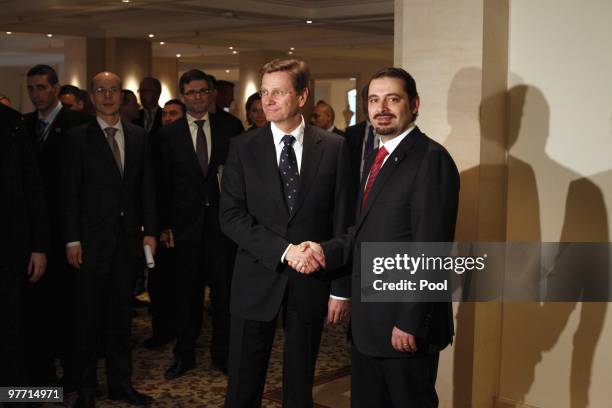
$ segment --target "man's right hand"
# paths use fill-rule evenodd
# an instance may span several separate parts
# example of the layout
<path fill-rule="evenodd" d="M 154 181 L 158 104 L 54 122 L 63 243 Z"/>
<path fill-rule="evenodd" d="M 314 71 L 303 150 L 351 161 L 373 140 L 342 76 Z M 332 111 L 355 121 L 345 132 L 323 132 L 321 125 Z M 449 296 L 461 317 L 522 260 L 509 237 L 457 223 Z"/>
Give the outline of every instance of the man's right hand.
<path fill-rule="evenodd" d="M 290 267 L 301 273 L 308 274 L 315 272 L 326 266 L 324 253 L 322 247 L 318 244 L 310 241 L 306 241 L 297 246 L 292 244 L 285 257 Z"/>
<path fill-rule="evenodd" d="M 80 244 L 78 245 L 70 246 L 66 248 L 66 254 L 67 260 L 70 265 L 76 269 L 80 269 L 83 262 L 82 253 L 82 248 Z"/>
<path fill-rule="evenodd" d="M 174 243 L 173 234 L 171 229 L 167 229 L 167 230 L 162 231 L 160 235 L 160 242 L 162 242 L 166 248 L 172 248 L 174 247 Z"/>

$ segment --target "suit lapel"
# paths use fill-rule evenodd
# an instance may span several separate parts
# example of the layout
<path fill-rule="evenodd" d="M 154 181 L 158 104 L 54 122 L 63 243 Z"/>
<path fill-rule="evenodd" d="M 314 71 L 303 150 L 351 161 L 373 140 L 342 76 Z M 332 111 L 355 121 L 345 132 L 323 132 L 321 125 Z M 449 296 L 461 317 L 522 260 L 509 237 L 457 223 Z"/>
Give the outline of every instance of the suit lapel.
<path fill-rule="evenodd" d="M 359 229 L 364 220 L 376 199 L 395 170 L 404 159 L 409 151 L 415 143 L 420 131 L 415 127 L 400 143 L 386 160 L 379 173 L 368 195 L 367 201 L 364 207 L 359 211 L 358 216 L 357 229 Z M 359 208 L 361 208 L 361 202 L 363 199 L 363 191 L 367 177 L 364 173 L 359 196 Z M 375 155 L 369 159 L 368 173 L 374 159 Z"/>
<path fill-rule="evenodd" d="M 91 143 L 94 144 L 95 151 L 101 152 L 103 159 L 102 161 L 107 168 L 108 174 L 112 174 L 113 178 L 117 178 L 120 183 L 121 181 L 121 174 L 114 159 L 112 151 L 107 141 L 104 133 L 97 121 L 95 120 L 88 125 L 88 134 L 91 139 Z"/>
<path fill-rule="evenodd" d="M 303 147 L 300 176 L 300 181 L 296 206 L 291 218 L 298 212 L 305 199 L 316 176 L 322 153 L 322 141 L 319 135 L 315 133 L 310 125 L 306 125 L 304 130 Z"/>
<path fill-rule="evenodd" d="M 128 127 L 124 124 L 122 124 L 123 131 L 124 137 L 124 154 L 123 167 L 124 171 L 123 178 L 125 180 L 131 170 L 132 166 L 133 159 L 136 153 L 136 141 Z"/>
<path fill-rule="evenodd" d="M 257 165 L 255 170 L 260 173 L 260 177 L 270 197 L 284 213 L 286 218 L 289 219 L 289 212 L 285 200 L 279 172 L 276 154 L 276 148 L 269 123 L 263 130 L 255 135 L 254 146 L 252 152 Z"/>
<path fill-rule="evenodd" d="M 219 122 L 214 114 L 209 114 L 209 121 L 211 134 L 210 137 L 212 146 L 208 146 L 211 151 L 208 170 L 208 174 L 211 174 L 211 172 L 216 172 L 215 168 L 217 159 L 220 155 L 219 151 L 221 147 L 221 138 L 223 133 Z"/>

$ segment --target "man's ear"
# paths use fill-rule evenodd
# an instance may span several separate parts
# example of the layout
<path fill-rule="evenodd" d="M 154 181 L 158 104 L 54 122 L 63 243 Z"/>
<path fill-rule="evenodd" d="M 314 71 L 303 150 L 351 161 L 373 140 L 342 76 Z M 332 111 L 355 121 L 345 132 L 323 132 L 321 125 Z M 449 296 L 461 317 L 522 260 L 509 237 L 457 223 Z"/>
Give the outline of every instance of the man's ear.
<path fill-rule="evenodd" d="M 302 107 L 303 107 L 308 99 L 309 94 L 309 90 L 306 86 L 298 96 L 298 101 L 300 109 Z"/>

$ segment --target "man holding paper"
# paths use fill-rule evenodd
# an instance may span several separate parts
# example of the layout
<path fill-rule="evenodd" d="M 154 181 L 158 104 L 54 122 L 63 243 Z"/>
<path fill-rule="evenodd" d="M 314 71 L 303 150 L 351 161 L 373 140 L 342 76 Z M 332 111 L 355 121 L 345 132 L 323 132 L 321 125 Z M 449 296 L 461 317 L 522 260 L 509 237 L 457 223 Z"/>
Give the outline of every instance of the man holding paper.
<path fill-rule="evenodd" d="M 97 384 L 96 375 L 96 349 L 98 332 L 103 328 L 106 339 L 106 365 L 109 399 L 126 401 L 134 405 L 148 405 L 153 399 L 136 391 L 131 384 L 132 365 L 130 345 L 132 292 L 134 281 L 135 265 L 145 246 L 149 246 L 153 254 L 156 247 L 156 204 L 153 172 L 149 147 L 144 130 L 120 120 L 121 79 L 111 72 L 101 72 L 94 77 L 91 84 L 92 100 L 96 110 L 96 119 L 69 132 L 64 152 L 63 214 L 67 257 L 69 263 L 76 269 L 73 283 L 76 318 L 75 378 L 80 379 L 77 407 L 95 406 L 94 397 Z"/>

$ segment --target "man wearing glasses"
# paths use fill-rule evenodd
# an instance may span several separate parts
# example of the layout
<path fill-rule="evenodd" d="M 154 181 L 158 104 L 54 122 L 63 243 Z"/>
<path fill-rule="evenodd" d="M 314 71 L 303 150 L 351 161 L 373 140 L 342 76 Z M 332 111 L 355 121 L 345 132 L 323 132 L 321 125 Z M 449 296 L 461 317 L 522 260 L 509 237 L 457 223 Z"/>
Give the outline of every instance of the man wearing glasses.
<path fill-rule="evenodd" d="M 106 366 L 109 399 L 122 400 L 134 405 L 149 405 L 153 398 L 135 391 L 131 383 L 132 366 L 130 341 L 132 293 L 136 261 L 147 244 L 154 254 L 156 247 L 156 206 L 154 182 L 149 145 L 143 128 L 120 121 L 121 79 L 111 72 L 101 72 L 92 79 L 92 99 L 96 112 L 96 119 L 87 125 L 73 129 L 68 133 L 63 158 L 63 216 L 67 261 L 74 269 L 74 304 L 76 332 L 75 363 L 79 394 L 76 407 L 93 407 L 96 388 L 96 349 L 100 328 L 106 339 Z"/>
<path fill-rule="evenodd" d="M 175 247 L 175 293 L 176 297 L 175 320 L 177 339 L 174 351 L 175 361 L 166 371 L 165 378 L 169 380 L 179 377 L 196 366 L 195 343 L 202 325 L 205 281 L 209 283 L 211 290 L 212 316 L 212 329 L 211 354 L 213 366 L 226 373 L 229 329 L 229 290 L 231 277 L 226 264 L 234 259 L 234 244 L 221 233 L 219 225 L 219 187 L 231 137 L 243 132 L 242 124 L 238 126 L 219 115 L 209 113 L 213 89 L 210 77 L 196 68 L 183 74 L 179 81 L 180 98 L 186 107 L 186 116 L 162 128 L 161 134 L 162 163 L 163 167 L 160 220 L 162 231 L 161 239 L 167 248 Z"/>
<path fill-rule="evenodd" d="M 339 271 L 322 270 L 312 275 L 301 274 L 288 266 L 288 262 L 310 262 L 310 251 L 296 245 L 307 237 L 329 238 L 342 234 L 350 224 L 352 211 L 349 153 L 342 137 L 304 123 L 301 112 L 309 96 L 309 73 L 305 63 L 297 60 L 274 60 L 263 66 L 260 72 L 262 105 L 269 124 L 233 141 L 223 178 L 220 220 L 224 232 L 238 244 L 232 287 L 231 306 L 232 317 L 228 389 L 225 404 L 227 408 L 260 406 L 278 315 L 282 316 L 284 326 L 283 369 L 283 407 L 313 407 L 312 387 L 316 360 L 325 319 L 332 324 L 346 317 L 350 285 L 348 278 Z"/>

